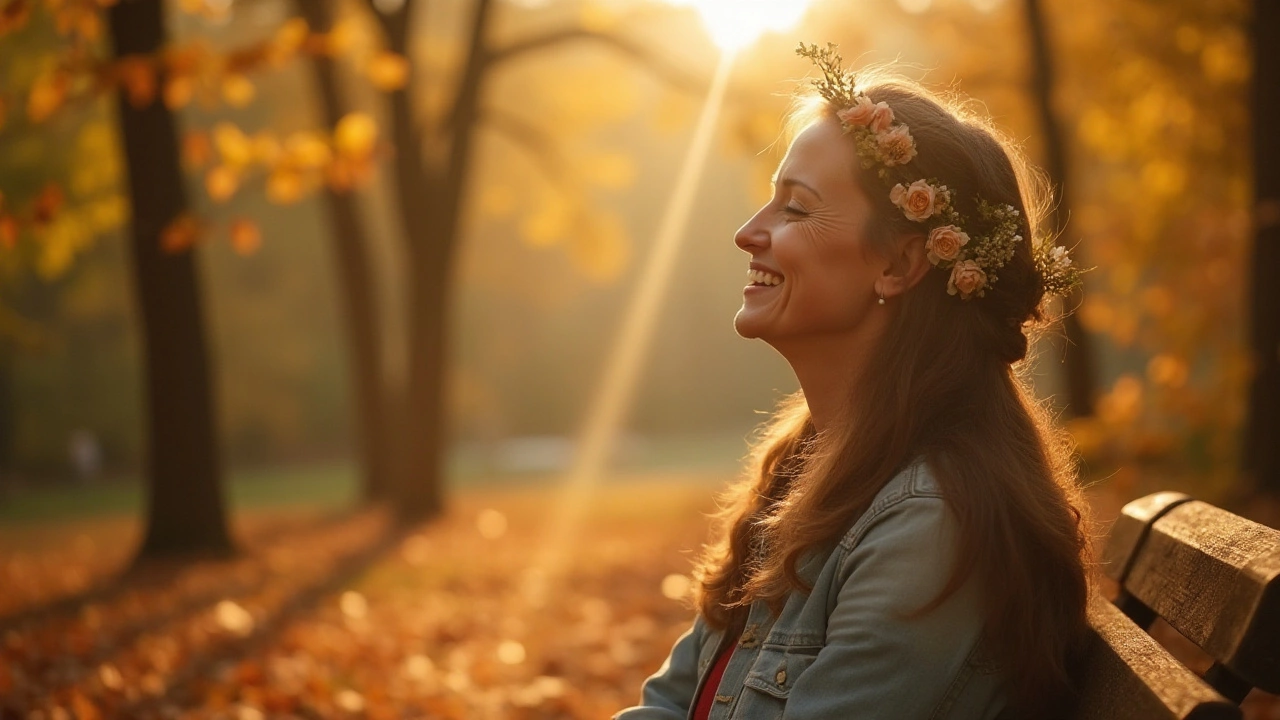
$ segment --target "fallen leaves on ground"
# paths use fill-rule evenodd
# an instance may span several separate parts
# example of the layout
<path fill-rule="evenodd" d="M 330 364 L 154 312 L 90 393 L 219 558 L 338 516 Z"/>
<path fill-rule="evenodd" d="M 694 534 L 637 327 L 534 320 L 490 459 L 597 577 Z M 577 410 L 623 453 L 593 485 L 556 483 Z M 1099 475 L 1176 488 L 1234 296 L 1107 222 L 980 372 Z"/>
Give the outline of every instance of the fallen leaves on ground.
<path fill-rule="evenodd" d="M 77 603 L 57 600 L 68 589 L 57 582 L 29 584 L 47 568 L 30 547 L 22 556 L 0 556 L 1 580 L 11 580 L 15 567 L 25 573 L 27 593 L 0 616 L 0 717 L 95 720 L 114 717 L 251 720 L 266 718 L 441 718 L 536 720 L 543 718 L 603 718 L 636 701 L 642 679 L 658 667 L 693 616 L 686 599 L 691 555 L 704 540 L 714 483 L 655 481 L 609 484 L 582 498 L 580 517 L 556 514 L 568 500 L 550 488 L 468 490 L 457 495 L 446 517 L 407 532 L 393 532 L 387 518 L 372 510 L 330 520 L 243 531 L 249 551 L 234 560 L 201 563 L 174 570 L 166 583 L 139 575 Z M 117 541 L 94 553 L 75 534 L 48 550 L 88 586 L 126 558 Z M 1280 718 L 1274 698 L 1257 696 L 1245 704 L 1248 719 Z M 1119 503 L 1097 495 L 1092 499 L 1104 523 L 1118 511 Z M 48 611 L 39 611 L 33 586 L 48 592 Z"/>

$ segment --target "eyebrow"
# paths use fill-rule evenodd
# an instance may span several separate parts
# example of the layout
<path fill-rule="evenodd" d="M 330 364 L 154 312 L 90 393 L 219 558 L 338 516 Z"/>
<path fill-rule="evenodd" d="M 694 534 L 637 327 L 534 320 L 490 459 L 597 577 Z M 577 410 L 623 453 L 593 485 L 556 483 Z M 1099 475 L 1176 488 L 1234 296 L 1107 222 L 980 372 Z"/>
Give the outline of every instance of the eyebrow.
<path fill-rule="evenodd" d="M 810 185 L 800 180 L 793 178 L 784 178 L 780 180 L 776 172 L 771 178 L 771 183 L 776 185 L 780 182 L 784 187 L 799 186 L 804 188 L 817 197 L 818 200 L 822 200 L 821 194 L 814 188 Z"/>

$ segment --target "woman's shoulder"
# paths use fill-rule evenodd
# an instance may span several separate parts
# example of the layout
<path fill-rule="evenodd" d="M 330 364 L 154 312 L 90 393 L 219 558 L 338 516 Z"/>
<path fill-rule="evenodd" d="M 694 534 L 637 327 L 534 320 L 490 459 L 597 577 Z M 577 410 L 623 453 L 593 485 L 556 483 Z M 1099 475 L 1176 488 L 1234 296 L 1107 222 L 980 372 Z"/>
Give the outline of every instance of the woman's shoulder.
<path fill-rule="evenodd" d="M 871 529 L 878 524 L 888 521 L 924 528 L 934 526 L 951 525 L 951 514 L 944 501 L 941 486 L 925 458 L 916 457 L 886 483 L 876 495 L 866 511 L 855 521 L 842 538 L 841 545 L 846 551 L 858 544 Z"/>

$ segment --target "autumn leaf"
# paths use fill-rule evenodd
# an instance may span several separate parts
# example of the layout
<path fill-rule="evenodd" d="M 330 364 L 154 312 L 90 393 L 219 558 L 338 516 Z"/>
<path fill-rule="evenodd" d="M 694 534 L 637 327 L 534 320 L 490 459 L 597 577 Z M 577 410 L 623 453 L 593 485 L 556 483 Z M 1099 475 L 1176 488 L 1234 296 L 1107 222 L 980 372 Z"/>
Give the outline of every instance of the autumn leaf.
<path fill-rule="evenodd" d="M 242 74 L 232 73 L 223 78 L 221 86 L 222 97 L 231 107 L 241 108 L 245 107 L 251 103 L 255 96 L 256 90 L 252 82 Z"/>
<path fill-rule="evenodd" d="M 214 126 L 213 135 L 214 144 L 223 162 L 232 167 L 239 168 L 249 165 L 252 161 L 252 146 L 247 136 L 234 124 L 223 122 Z"/>
<path fill-rule="evenodd" d="M 236 253 L 242 256 L 250 256 L 257 252 L 261 245 L 261 233 L 259 227 L 251 220 L 244 218 L 234 220 L 230 227 L 230 238 L 231 244 Z"/>
<path fill-rule="evenodd" d="M 199 224 L 193 216 L 184 213 L 172 221 L 161 233 L 161 247 L 164 252 L 174 254 L 185 251 L 194 245 L 199 238 Z"/>
<path fill-rule="evenodd" d="M 36 123 L 44 121 L 60 108 L 65 101 L 70 85 L 70 75 L 65 71 L 59 69 L 39 75 L 32 86 L 27 100 L 27 114 L 30 121 Z"/>
<path fill-rule="evenodd" d="M 0 35 L 15 31 L 25 26 L 29 19 L 31 10 L 31 0 L 11 0 L 0 9 Z"/>
<path fill-rule="evenodd" d="M 303 179 L 300 173 L 289 168 L 278 168 L 268 176 L 266 190 L 267 197 L 271 202 L 282 205 L 294 203 L 302 197 L 303 191 Z"/>
<path fill-rule="evenodd" d="M 334 132 L 334 146 L 340 155 L 355 158 L 363 158 L 368 156 L 373 150 L 376 144 L 377 136 L 377 127 L 375 122 L 368 114 L 355 112 L 343 116 L 339 121 Z"/>
<path fill-rule="evenodd" d="M 32 212 L 32 221 L 38 225 L 46 225 L 52 222 L 62 207 L 64 200 L 64 194 L 62 188 L 57 183 L 50 183 L 45 185 L 33 203 Z"/>
<path fill-rule="evenodd" d="M 272 132 L 260 132 L 252 138 L 252 154 L 256 161 L 262 164 L 270 166 L 278 162 L 282 152 L 280 143 Z"/>
<path fill-rule="evenodd" d="M 366 75 L 374 87 L 385 92 L 390 92 L 402 89 L 407 81 L 410 68 L 408 60 L 402 55 L 387 51 L 383 51 L 375 54 L 369 61 L 366 71 Z"/>
<path fill-rule="evenodd" d="M 136 108 L 146 107 L 154 101 L 156 91 L 157 77 L 156 69 L 151 59 L 145 56 L 126 56 L 118 62 L 115 69 L 116 76 L 125 90 L 131 105 Z"/>
<path fill-rule="evenodd" d="M 205 187 L 210 198 L 216 202 L 224 202 L 234 195 L 239 186 L 239 175 L 234 169 L 226 165 L 218 165 L 208 171 L 205 177 Z"/>
<path fill-rule="evenodd" d="M 306 20 L 299 17 L 293 17 L 286 21 L 276 32 L 272 41 L 275 59 L 281 61 L 287 59 L 297 52 L 306 42 L 310 34 L 310 29 Z"/>
<path fill-rule="evenodd" d="M 298 132 L 290 135 L 286 140 L 284 150 L 289 162 L 301 168 L 321 168 L 328 164 L 332 157 L 331 148 L 324 138 L 317 133 L 311 132 Z"/>
<path fill-rule="evenodd" d="M 182 155 L 183 161 L 189 168 L 201 168 L 208 164 L 213 158 L 213 144 L 208 132 L 196 130 L 185 133 L 182 140 Z"/>
<path fill-rule="evenodd" d="M 0 217 L 0 246 L 7 250 L 12 249 L 16 246 L 18 235 L 18 226 L 16 221 L 11 215 L 4 215 Z"/>
<path fill-rule="evenodd" d="M 194 96 L 195 82 L 189 75 L 170 75 L 166 82 L 164 90 L 164 100 L 166 107 L 172 110 L 178 110 L 188 105 Z"/>

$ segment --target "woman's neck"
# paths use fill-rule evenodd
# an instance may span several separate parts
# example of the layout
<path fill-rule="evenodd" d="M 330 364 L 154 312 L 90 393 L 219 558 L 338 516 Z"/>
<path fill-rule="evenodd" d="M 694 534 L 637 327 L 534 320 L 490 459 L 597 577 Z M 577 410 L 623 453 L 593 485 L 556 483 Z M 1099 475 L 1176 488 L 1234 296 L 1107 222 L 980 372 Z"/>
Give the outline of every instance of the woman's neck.
<path fill-rule="evenodd" d="M 861 376 L 867 357 L 862 345 L 846 342 L 814 342 L 802 347 L 792 347 L 781 353 L 792 367 L 804 394 L 815 430 L 820 433 L 828 429 L 843 417 L 848 417 L 851 405 L 858 402 L 863 395 L 856 386 L 856 378 Z"/>

